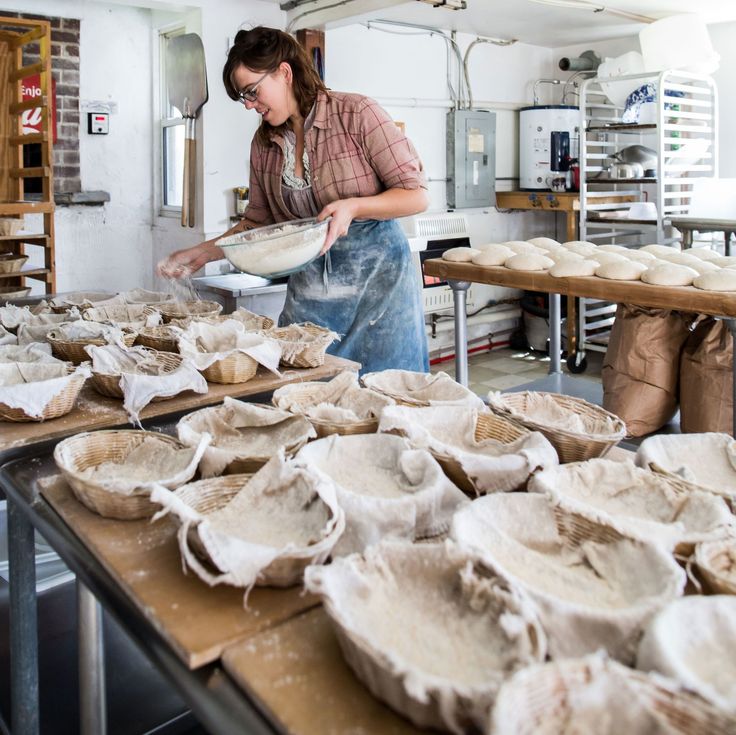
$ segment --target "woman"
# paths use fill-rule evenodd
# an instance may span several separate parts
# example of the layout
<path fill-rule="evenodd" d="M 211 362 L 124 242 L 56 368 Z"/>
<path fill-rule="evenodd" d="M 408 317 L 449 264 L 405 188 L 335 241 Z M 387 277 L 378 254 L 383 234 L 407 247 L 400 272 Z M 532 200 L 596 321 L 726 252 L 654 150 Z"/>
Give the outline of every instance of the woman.
<path fill-rule="evenodd" d="M 423 167 L 413 146 L 376 102 L 363 96 L 328 91 L 314 69 L 307 53 L 289 34 L 275 29 L 259 27 L 238 33 L 223 70 L 223 80 L 228 96 L 261 114 L 261 124 L 252 142 L 250 161 L 250 200 L 243 220 L 226 234 L 304 217 L 331 218 L 326 241 L 319 258 L 289 279 L 286 301 L 279 324 L 311 321 L 338 332 L 342 341 L 334 343 L 329 352 L 360 362 L 364 372 L 393 368 L 428 371 L 427 346 L 419 284 L 411 260 L 408 243 L 395 218 L 422 212 L 428 205 Z M 175 277 L 195 272 L 207 262 L 224 257 L 215 239 L 177 252 L 158 266 L 160 275 Z"/>

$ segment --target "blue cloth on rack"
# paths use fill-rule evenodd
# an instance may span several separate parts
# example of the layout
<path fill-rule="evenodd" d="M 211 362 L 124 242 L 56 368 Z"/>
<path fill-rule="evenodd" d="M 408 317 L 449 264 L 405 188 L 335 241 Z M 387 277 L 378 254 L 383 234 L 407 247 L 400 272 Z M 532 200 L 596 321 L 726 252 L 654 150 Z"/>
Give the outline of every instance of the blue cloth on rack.
<path fill-rule="evenodd" d="M 279 319 L 279 325 L 309 321 L 328 328 L 341 335 L 341 341 L 332 344 L 327 352 L 362 363 L 361 373 L 394 368 L 416 371 L 429 371 L 428 351 L 420 286 L 406 237 L 396 221 L 365 220 L 352 222 L 347 234 L 337 240 L 325 256 L 318 258 L 289 279 L 286 302 Z"/>

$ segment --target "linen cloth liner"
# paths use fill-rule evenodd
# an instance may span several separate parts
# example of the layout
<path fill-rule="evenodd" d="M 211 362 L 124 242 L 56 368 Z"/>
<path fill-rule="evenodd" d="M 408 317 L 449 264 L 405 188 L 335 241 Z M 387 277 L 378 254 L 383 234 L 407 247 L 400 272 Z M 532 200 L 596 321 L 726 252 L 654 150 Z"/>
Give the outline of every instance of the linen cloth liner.
<path fill-rule="evenodd" d="M 199 462 L 210 441 L 210 436 L 204 435 L 197 446 L 179 448 L 161 440 L 154 434 L 149 434 L 123 458 L 114 464 L 124 465 L 131 462 L 144 466 L 150 479 L 144 482 L 139 478 L 125 478 L 121 476 L 93 477 L 94 485 L 109 492 L 127 496 L 143 489 L 151 490 L 155 487 L 176 488 L 189 481 L 196 471 Z M 73 471 L 74 474 L 89 482 L 97 467 L 93 466 L 83 471 Z M 61 443 L 61 460 L 67 467 L 72 464 L 72 460 L 64 454 L 66 447 Z"/>
<path fill-rule="evenodd" d="M 394 405 L 395 401 L 389 397 L 366 388 L 361 388 L 356 374 L 350 371 L 343 371 L 330 381 L 324 382 L 310 382 L 284 386 L 276 390 L 273 395 L 273 403 L 281 409 L 320 420 L 343 422 L 352 422 L 379 417 L 385 407 Z M 304 396 L 298 389 L 309 385 L 311 392 L 306 405 Z"/>
<path fill-rule="evenodd" d="M 116 304 L 124 304 L 125 300 L 122 294 L 108 295 L 100 292 L 80 291 L 56 297 L 50 300 L 50 305 L 57 308 L 65 306 L 106 306 Z"/>
<path fill-rule="evenodd" d="M 102 322 L 107 322 L 119 327 L 125 326 L 136 329 L 158 326 L 162 323 L 162 318 L 160 313 L 154 310 L 146 304 L 116 304 L 112 305 L 92 307 L 85 312 L 84 318 L 91 321 Z"/>
<path fill-rule="evenodd" d="M 199 470 L 203 478 L 220 475 L 230 463 L 237 459 L 269 457 L 296 445 L 300 446 L 316 436 L 316 432 L 307 420 L 282 410 L 226 397 L 222 406 L 202 409 L 180 420 L 177 426 L 178 437 L 181 442 L 190 446 L 196 445 L 205 432 L 214 437 L 201 460 Z"/>
<path fill-rule="evenodd" d="M 554 661 L 525 668 L 506 681 L 499 691 L 488 732 L 494 735 L 515 735 L 532 733 L 536 735 L 585 734 L 606 735 L 707 735 L 725 735 L 733 731 L 734 721 L 713 710 L 698 698 L 671 680 L 655 674 L 644 674 L 607 659 L 602 653 L 581 658 Z M 691 729 L 696 721 L 701 727 Z"/>
<path fill-rule="evenodd" d="M 279 336 L 273 335 L 273 339 L 277 340 L 281 349 L 282 359 L 286 362 L 292 362 L 307 348 L 317 346 L 325 349 L 336 340 L 340 341 L 340 337 L 336 332 L 320 327 L 320 332 L 315 334 L 306 328 L 319 326 L 309 322 L 301 324 L 290 324 L 286 326 L 279 327 Z"/>
<path fill-rule="evenodd" d="M 199 370 L 204 370 L 217 361 L 222 360 L 236 352 L 241 352 L 249 356 L 279 377 L 278 367 L 281 353 L 278 343 L 259 334 L 246 332 L 243 324 L 232 320 L 216 324 L 210 324 L 202 322 L 192 322 L 179 337 L 179 349 L 181 354 L 189 358 Z"/>
<path fill-rule="evenodd" d="M 566 430 L 575 433 L 587 435 L 592 439 L 598 437 L 609 437 L 613 434 L 619 434 L 619 429 L 614 420 L 604 415 L 589 416 L 581 416 L 563 407 L 550 394 L 530 392 L 528 396 L 527 404 L 523 413 L 511 406 L 507 405 L 501 392 L 491 391 L 488 395 L 489 409 L 499 409 L 510 414 L 511 418 L 532 420 L 542 425 Z"/>
<path fill-rule="evenodd" d="M 337 502 L 332 487 L 316 473 L 285 460 L 282 453 L 274 457 L 246 482 L 238 493 L 222 508 L 205 516 L 186 503 L 176 494 L 161 486 L 153 487 L 151 500 L 164 506 L 154 517 L 154 521 L 172 511 L 181 523 L 178 533 L 178 538 L 183 564 L 190 567 L 208 585 L 228 584 L 245 588 L 245 603 L 252 587 L 262 580 L 271 565 L 283 561 L 293 560 L 299 572 L 306 563 L 321 564 L 328 558 L 336 541 L 343 532 L 345 521 L 344 514 Z M 254 513 L 263 513 L 266 517 L 275 511 L 294 511 L 295 521 L 316 499 L 329 510 L 329 517 L 321 531 L 319 540 L 302 547 L 292 541 L 278 547 L 250 541 L 237 533 L 238 519 L 246 517 L 252 518 Z M 195 528 L 201 542 L 219 572 L 214 574 L 206 569 L 190 549 L 188 538 L 189 530 Z"/>
<path fill-rule="evenodd" d="M 174 297 L 173 293 L 145 290 L 147 289 L 137 288 L 119 294 L 123 299 L 126 304 L 149 304 L 153 305 L 166 302 L 173 301 Z"/>
<path fill-rule="evenodd" d="M 570 510 L 612 527 L 624 535 L 640 540 L 661 544 L 667 549 L 672 549 L 680 543 L 696 543 L 721 537 L 734 529 L 734 519 L 723 499 L 712 494 L 695 490 L 690 493 L 678 493 L 668 483 L 666 479 L 647 470 L 638 469 L 631 461 L 616 461 L 599 458 L 564 465 L 536 474 L 529 482 L 528 491 L 545 493 L 565 510 Z"/>
<path fill-rule="evenodd" d="M 663 435 L 649 437 L 642 442 L 636 454 L 635 461 L 638 466 L 647 469 L 654 466 L 680 476 L 682 479 L 718 494 L 736 497 L 736 443 L 730 435 L 723 433 L 703 433 L 699 434 Z"/>
<path fill-rule="evenodd" d="M 263 328 L 264 317 L 241 307 L 229 314 L 217 318 L 218 322 L 232 320 L 242 323 L 246 332 L 259 331 Z"/>
<path fill-rule="evenodd" d="M 335 625 L 342 651 L 350 666 L 373 693 L 420 726 L 448 730 L 459 735 L 469 732 L 488 732 L 488 722 L 495 697 L 504 679 L 519 668 L 545 660 L 547 638 L 524 594 L 501 579 L 478 569 L 473 556 L 451 543 L 417 545 L 388 541 L 367 550 L 364 554 L 335 559 L 330 565 L 306 569 L 305 588 L 322 597 L 327 613 Z M 470 680 L 457 671 L 459 661 L 480 660 L 487 669 Z M 397 613 L 391 601 L 400 603 Z M 434 659 L 428 664 L 425 651 Z"/>
<path fill-rule="evenodd" d="M 47 343 L 30 343 L 26 345 L 18 345 L 12 344 L 4 345 L 0 345 L 0 363 L 44 363 L 68 365 L 71 364 L 52 356 L 51 345 Z"/>
<path fill-rule="evenodd" d="M 151 351 L 143 347 L 122 348 L 116 345 L 107 345 L 103 346 L 89 345 L 84 348 L 91 358 L 93 371 L 110 375 L 120 375 L 119 385 L 124 395 L 123 407 L 128 414 L 131 423 L 139 424 L 139 413 L 154 397 L 172 397 L 188 389 L 201 394 L 207 393 L 208 389 L 207 382 L 190 361 L 185 358 L 179 367 L 169 372 L 163 372 L 161 365 L 155 362 Z"/>
<path fill-rule="evenodd" d="M 57 324 L 66 321 L 72 321 L 80 318 L 79 312 L 75 307 L 67 314 L 59 314 L 48 312 L 36 314 L 27 306 L 21 307 L 9 304 L 0 308 L 0 324 L 7 329 L 16 329 L 22 324 L 33 326 L 49 324 Z"/>
<path fill-rule="evenodd" d="M 485 405 L 482 399 L 474 393 L 458 383 L 446 373 L 440 372 L 434 374 L 391 369 L 362 375 L 361 381 L 364 386 L 401 400 L 418 405 L 469 405 L 485 411 Z"/>
<path fill-rule="evenodd" d="M 46 342 L 48 333 L 55 331 L 59 324 L 30 325 L 22 324 L 18 327 L 17 336 L 17 343 L 20 345 L 25 345 L 33 343 L 39 343 Z M 65 324 L 70 322 L 65 322 Z"/>
<path fill-rule="evenodd" d="M 66 388 L 71 381 L 78 376 L 88 377 L 92 374 L 88 365 L 81 365 L 69 375 L 67 363 L 37 363 L 8 363 L 0 364 L 0 403 L 12 408 L 21 409 L 29 416 L 38 418 L 42 416 L 47 405 Z"/>
<path fill-rule="evenodd" d="M 64 340 L 75 341 L 83 341 L 93 339 L 104 339 L 110 344 L 116 344 L 123 347 L 123 333 L 121 328 L 107 324 L 91 321 L 81 320 L 56 325 L 49 333 L 52 337 Z"/>
<path fill-rule="evenodd" d="M 0 346 L 7 345 L 15 345 L 18 343 L 18 339 L 17 335 L 12 333 L 7 330 L 4 326 L 0 325 Z"/>
<path fill-rule="evenodd" d="M 659 613 L 650 623 L 640 643 L 636 667 L 644 671 L 655 671 L 675 680 L 688 689 L 695 692 L 725 712 L 736 715 L 736 670 L 733 663 L 736 658 L 736 597 L 732 595 L 693 596 L 674 601 Z"/>
<path fill-rule="evenodd" d="M 547 633 L 550 656 L 554 658 L 576 657 L 605 649 L 609 655 L 633 666 L 638 642 L 645 626 L 655 613 L 684 592 L 686 575 L 668 552 L 655 545 L 626 538 L 606 543 L 603 539 L 577 539 L 573 518 L 568 527 L 558 523 L 553 503 L 544 496 L 525 493 L 482 497 L 457 512 L 452 521 L 451 536 L 458 544 L 478 554 L 498 574 L 528 594 Z"/>
<path fill-rule="evenodd" d="M 404 438 L 384 434 L 363 434 L 350 436 L 332 435 L 309 443 L 296 454 L 295 462 L 318 473 L 334 486 L 338 502 L 345 512 L 347 529 L 333 551 L 336 556 L 361 551 L 385 538 L 412 540 L 440 535 L 448 530 L 452 514 L 470 501 L 444 474 L 436 460 L 425 450 L 414 450 Z M 398 489 L 393 495 L 380 497 L 370 493 L 382 479 L 389 477 Z M 357 491 L 346 486 L 347 477 L 360 486 Z"/>
<path fill-rule="evenodd" d="M 478 418 L 478 409 L 462 406 L 445 406 L 415 407 L 394 406 L 384 409 L 379 422 L 379 432 L 397 432 L 406 437 L 414 448 L 423 449 L 455 459 L 470 478 L 478 493 L 513 491 L 524 487 L 530 475 L 539 470 L 551 468 L 559 464 L 557 453 L 549 441 L 540 432 L 531 432 L 509 443 L 504 443 L 492 438 L 475 441 L 475 430 Z"/>

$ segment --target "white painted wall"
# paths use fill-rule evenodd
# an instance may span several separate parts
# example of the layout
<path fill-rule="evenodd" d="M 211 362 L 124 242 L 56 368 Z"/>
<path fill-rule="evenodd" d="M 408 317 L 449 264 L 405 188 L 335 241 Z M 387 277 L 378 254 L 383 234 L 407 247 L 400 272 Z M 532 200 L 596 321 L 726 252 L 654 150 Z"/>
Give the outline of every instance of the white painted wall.
<path fill-rule="evenodd" d="M 103 207 L 58 207 L 56 211 L 56 247 L 57 287 L 59 291 L 92 288 L 115 290 L 150 284 L 151 218 L 152 173 L 150 153 L 151 145 L 150 105 L 151 92 L 149 10 L 75 0 L 18 0 L 2 3 L 5 10 L 80 19 L 80 99 L 115 102 L 118 113 L 111 115 L 109 136 L 91 136 L 86 133 L 86 120 L 80 123 L 80 150 L 82 185 L 83 190 L 104 190 L 110 193 L 111 201 Z M 33 219 L 29 218 L 26 230 L 34 227 Z"/>

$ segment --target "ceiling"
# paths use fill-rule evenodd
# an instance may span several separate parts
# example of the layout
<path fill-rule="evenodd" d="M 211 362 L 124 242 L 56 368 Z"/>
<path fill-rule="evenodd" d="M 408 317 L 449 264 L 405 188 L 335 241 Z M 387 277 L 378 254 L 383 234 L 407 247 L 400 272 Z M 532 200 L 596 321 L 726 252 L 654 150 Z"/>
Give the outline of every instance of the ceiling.
<path fill-rule="evenodd" d="M 467 9 L 454 11 L 411 0 L 374 0 L 375 4 L 361 0 L 339 3 L 339 20 L 327 22 L 327 26 L 379 18 L 426 25 L 444 29 L 497 38 L 514 38 L 521 42 L 552 48 L 634 35 L 644 27 L 644 23 L 618 16 L 611 10 L 617 10 L 658 19 L 672 15 L 693 11 L 693 0 L 597 0 L 589 7 L 572 8 L 542 4 L 529 0 L 466 0 Z M 736 21 L 736 0 L 698 0 L 697 9 L 707 23 Z M 306 9 L 320 6 L 320 2 L 302 2 L 299 8 L 293 10 L 290 16 Z M 354 2 L 353 18 L 344 17 Z M 593 5 L 607 8 L 601 12 L 593 12 Z M 367 4 L 375 9 L 366 12 Z"/>

